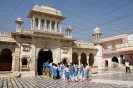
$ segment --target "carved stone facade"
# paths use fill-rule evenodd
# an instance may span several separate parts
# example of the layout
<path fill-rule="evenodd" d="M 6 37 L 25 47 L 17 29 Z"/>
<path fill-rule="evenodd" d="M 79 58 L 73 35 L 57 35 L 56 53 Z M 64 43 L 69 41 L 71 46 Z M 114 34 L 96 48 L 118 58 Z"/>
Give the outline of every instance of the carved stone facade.
<path fill-rule="evenodd" d="M 49 60 L 50 57 L 51 62 L 58 63 L 62 61 L 66 61 L 69 64 L 74 61 L 76 61 L 79 65 L 81 60 L 85 62 L 83 63 L 88 63 L 92 66 L 97 66 L 102 69 L 102 63 L 101 59 L 102 51 L 101 47 L 103 47 L 99 44 L 96 44 L 84 41 L 74 40 L 72 37 L 72 29 L 69 25 L 66 31 L 69 32 L 67 35 L 62 34 L 61 23 L 66 18 L 61 15 L 61 11 L 53 9 L 53 8 L 47 6 L 43 6 L 39 7 L 38 5 L 35 5 L 33 9 L 29 12 L 28 17 L 31 18 L 31 30 L 26 30 L 22 28 L 22 24 L 24 23 L 20 17 L 15 21 L 16 25 L 16 32 L 11 32 L 9 36 L 9 32 L 7 36 L 6 34 L 3 36 L 0 31 L 0 52 L 2 52 L 2 50 L 7 48 L 7 49 L 11 50 L 12 54 L 12 58 L 11 65 L 12 63 L 11 69 L 12 73 L 17 71 L 21 73 L 21 76 L 33 76 L 38 75 L 39 63 L 43 63 L 41 61 L 43 60 L 44 62 L 47 61 L 43 59 L 45 59 Z M 4 36 L 5 40 L 2 40 Z M 44 10 L 49 10 L 47 11 Z M 7 40 L 8 37 L 8 42 Z M 45 54 L 44 56 L 42 55 Z"/>

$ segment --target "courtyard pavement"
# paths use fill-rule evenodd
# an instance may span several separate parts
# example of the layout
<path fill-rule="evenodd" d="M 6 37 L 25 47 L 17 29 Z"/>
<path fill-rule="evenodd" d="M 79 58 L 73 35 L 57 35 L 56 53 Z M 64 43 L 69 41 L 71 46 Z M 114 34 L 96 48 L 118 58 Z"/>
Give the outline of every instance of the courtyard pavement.
<path fill-rule="evenodd" d="M 103 73 L 96 74 L 92 74 L 90 78 L 92 80 L 89 82 L 80 82 L 82 81 L 76 82 L 72 82 L 68 83 L 64 80 L 60 79 L 54 80 L 52 78 L 44 77 L 46 76 L 25 77 L 17 77 L 19 78 L 11 77 L 0 77 L 0 88 L 133 88 L 133 73 L 129 73 L 125 73 L 125 70 L 113 69 L 105 69 L 107 70 Z M 133 70 L 131 71 L 133 72 Z"/>

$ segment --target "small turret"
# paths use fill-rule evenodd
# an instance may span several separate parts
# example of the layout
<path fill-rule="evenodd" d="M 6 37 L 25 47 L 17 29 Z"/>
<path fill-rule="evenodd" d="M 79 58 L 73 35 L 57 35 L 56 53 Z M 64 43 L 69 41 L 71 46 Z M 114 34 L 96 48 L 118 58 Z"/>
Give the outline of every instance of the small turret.
<path fill-rule="evenodd" d="M 72 30 L 73 30 L 69 25 L 66 30 L 67 34 L 67 36 L 73 37 L 72 36 Z"/>
<path fill-rule="evenodd" d="M 100 43 L 100 39 L 102 34 L 99 28 L 97 26 L 94 30 L 93 37 L 94 35 L 94 43 Z"/>
<path fill-rule="evenodd" d="M 24 23 L 20 17 L 18 17 L 16 21 L 15 19 L 16 27 L 16 32 L 20 31 L 21 29 L 22 31 L 22 24 Z"/>

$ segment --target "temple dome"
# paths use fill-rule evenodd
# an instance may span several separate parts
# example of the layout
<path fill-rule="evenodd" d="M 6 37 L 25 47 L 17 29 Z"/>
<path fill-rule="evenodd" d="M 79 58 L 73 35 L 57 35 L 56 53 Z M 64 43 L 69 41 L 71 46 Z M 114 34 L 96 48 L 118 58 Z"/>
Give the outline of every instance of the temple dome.
<path fill-rule="evenodd" d="M 97 26 L 94 30 L 94 34 L 101 34 L 101 32 L 99 28 Z"/>
<path fill-rule="evenodd" d="M 21 17 L 18 17 L 16 21 L 14 22 L 16 23 L 23 24 L 24 23 Z"/>

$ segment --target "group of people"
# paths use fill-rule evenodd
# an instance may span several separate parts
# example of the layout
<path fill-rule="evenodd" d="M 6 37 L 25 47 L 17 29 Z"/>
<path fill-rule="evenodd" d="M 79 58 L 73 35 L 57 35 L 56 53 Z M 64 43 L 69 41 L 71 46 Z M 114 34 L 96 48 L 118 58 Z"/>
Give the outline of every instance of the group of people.
<path fill-rule="evenodd" d="M 62 79 L 67 80 L 68 83 L 71 79 L 72 82 L 78 82 L 80 78 L 81 81 L 85 81 L 85 78 L 87 82 L 91 81 L 89 79 L 90 74 L 90 70 L 91 70 L 88 64 L 83 65 L 81 61 L 80 64 L 79 69 L 77 63 L 70 63 L 70 65 L 66 64 L 68 63 L 63 63 L 61 62 L 57 64 L 53 63 L 49 63 L 49 61 L 48 61 L 44 63 L 43 63 L 42 67 L 43 71 L 42 69 L 42 74 L 48 77 L 52 77 L 54 79 Z M 80 76 L 80 77 L 77 76 L 81 75 Z"/>

